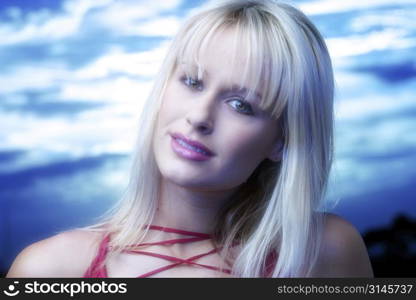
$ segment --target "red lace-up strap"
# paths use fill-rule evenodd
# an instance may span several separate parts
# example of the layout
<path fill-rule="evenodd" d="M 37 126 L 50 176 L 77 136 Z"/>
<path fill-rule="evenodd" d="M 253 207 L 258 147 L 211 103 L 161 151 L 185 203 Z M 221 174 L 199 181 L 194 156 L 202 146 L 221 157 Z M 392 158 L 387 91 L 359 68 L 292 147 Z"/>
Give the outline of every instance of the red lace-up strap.
<path fill-rule="evenodd" d="M 137 278 L 144 278 L 161 272 L 175 267 L 182 264 L 188 264 L 198 266 L 209 269 L 223 272 L 229 274 L 232 272 L 228 269 L 223 269 L 213 266 L 198 263 L 194 261 L 202 257 L 218 252 L 219 249 L 212 249 L 210 251 L 184 259 L 179 258 L 172 256 L 155 253 L 147 251 L 135 250 L 124 250 L 124 252 L 141 254 L 159 258 L 164 259 L 168 261 L 174 262 L 174 263 L 159 268 L 141 275 Z M 186 238 L 174 239 L 156 242 L 138 244 L 136 245 L 129 245 L 129 247 L 135 247 L 153 245 L 169 245 L 177 243 L 183 243 L 199 241 L 210 239 L 212 237 L 210 234 L 195 232 L 181 230 L 167 227 L 163 227 L 154 225 L 150 225 L 149 229 L 191 236 L 190 238 Z"/>
<path fill-rule="evenodd" d="M 106 256 L 108 251 L 108 247 L 107 246 L 110 240 L 110 235 L 106 235 L 101 242 L 99 246 L 98 252 L 88 269 L 85 272 L 83 276 L 85 278 L 89 278 L 93 277 L 100 278 L 104 278 L 108 277 L 107 274 L 107 270 L 105 264 L 104 266 L 100 266 L 101 262 L 105 259 Z"/>
<path fill-rule="evenodd" d="M 193 265 L 230 274 L 232 270 L 228 269 L 223 269 L 213 266 L 201 264 L 194 261 L 200 258 L 218 252 L 222 247 L 218 249 L 213 249 L 207 252 L 196 255 L 186 259 L 183 259 L 172 256 L 155 253 L 148 251 L 144 251 L 133 249 L 137 247 L 156 245 L 171 245 L 177 243 L 183 243 L 200 241 L 209 239 L 212 237 L 210 234 L 195 232 L 181 230 L 167 227 L 163 227 L 150 224 L 149 229 L 162 231 L 171 233 L 175 233 L 189 236 L 191 237 L 173 239 L 156 242 L 143 243 L 134 245 L 128 245 L 126 249 L 122 252 L 141 254 L 159 258 L 172 262 L 172 263 L 141 275 L 137 278 L 142 278 L 150 276 L 175 267 L 182 264 L 186 264 Z M 109 248 L 110 236 L 106 235 L 100 243 L 98 253 L 85 273 L 83 277 L 108 277 L 107 269 L 105 265 L 100 267 L 100 263 L 105 259 Z"/>

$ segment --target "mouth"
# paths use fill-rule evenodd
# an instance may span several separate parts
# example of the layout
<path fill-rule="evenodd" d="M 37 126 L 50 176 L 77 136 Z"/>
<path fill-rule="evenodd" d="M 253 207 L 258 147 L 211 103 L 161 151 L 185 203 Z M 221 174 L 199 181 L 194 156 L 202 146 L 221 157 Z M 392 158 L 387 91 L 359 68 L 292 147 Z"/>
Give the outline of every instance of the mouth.
<path fill-rule="evenodd" d="M 173 151 L 180 156 L 187 159 L 199 161 L 210 159 L 211 157 L 215 155 L 210 149 L 201 143 L 196 141 L 185 138 L 183 135 L 176 133 L 171 135 L 172 139 L 171 144 Z"/>

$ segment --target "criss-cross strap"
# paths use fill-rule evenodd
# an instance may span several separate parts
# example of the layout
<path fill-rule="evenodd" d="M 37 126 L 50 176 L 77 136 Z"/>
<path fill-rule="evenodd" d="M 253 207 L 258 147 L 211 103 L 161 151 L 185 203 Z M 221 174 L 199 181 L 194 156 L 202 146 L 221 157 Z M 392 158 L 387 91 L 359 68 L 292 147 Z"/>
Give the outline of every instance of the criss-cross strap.
<path fill-rule="evenodd" d="M 191 257 L 186 259 L 177 258 L 177 257 L 150 252 L 144 251 L 132 251 L 132 252 L 145 255 L 161 258 L 166 260 L 176 262 L 169 265 L 164 266 L 154 270 L 138 276 L 138 278 L 143 278 L 148 277 L 155 274 L 175 267 L 182 264 L 189 264 L 198 266 L 217 271 L 220 271 L 229 274 L 232 272 L 228 269 L 222 269 L 218 267 L 197 263 L 193 261 L 197 259 L 214 253 L 218 251 L 218 249 L 213 249 L 210 251 L 197 255 Z"/>
<path fill-rule="evenodd" d="M 137 250 L 133 250 L 125 249 L 124 252 L 140 254 L 160 258 L 168 261 L 175 262 L 146 273 L 137 277 L 142 278 L 148 277 L 161 272 L 175 267 L 182 264 L 188 264 L 198 266 L 205 268 L 230 274 L 231 270 L 208 265 L 195 262 L 193 261 L 202 257 L 218 252 L 218 249 L 213 249 L 207 252 L 193 256 L 187 259 L 183 259 L 172 256 L 156 253 L 148 251 Z M 150 225 L 149 229 L 162 231 L 171 233 L 175 233 L 184 235 L 193 236 L 192 238 L 184 238 L 167 240 L 155 242 L 138 244 L 134 245 L 128 245 L 134 247 L 138 247 L 152 245 L 171 245 L 177 243 L 183 243 L 200 241 L 210 239 L 212 236 L 209 234 L 189 231 L 181 230 L 173 228 L 154 225 Z"/>
<path fill-rule="evenodd" d="M 179 243 L 185 243 L 189 242 L 200 241 L 205 240 L 205 238 L 200 238 L 197 237 L 193 238 L 185 238 L 177 239 L 167 240 L 160 242 L 154 242 L 142 243 L 138 245 L 131 245 L 127 246 L 130 248 L 131 247 L 145 246 L 160 245 L 169 245 Z M 125 250 L 128 251 L 133 251 L 131 250 Z"/>
<path fill-rule="evenodd" d="M 148 277 L 183 264 L 198 266 L 204 268 L 222 272 L 224 273 L 231 274 L 231 270 L 209 265 L 199 263 L 194 260 L 210 255 L 217 252 L 222 248 L 215 248 L 207 252 L 203 253 L 184 259 L 168 255 L 161 254 L 148 251 L 138 250 L 139 247 L 161 245 L 171 245 L 179 243 L 185 243 L 201 241 L 211 239 L 212 235 L 205 233 L 187 231 L 163 226 L 151 225 L 147 227 L 151 230 L 156 230 L 171 233 L 173 233 L 190 236 L 186 238 L 179 238 L 160 241 L 129 245 L 121 252 L 124 252 L 145 255 L 155 257 L 166 260 L 172 263 L 141 275 L 138 278 Z M 108 277 L 106 265 L 100 268 L 96 267 L 104 260 L 110 246 L 109 245 L 110 237 L 108 234 L 100 244 L 98 254 L 84 275 L 84 277 Z"/>
<path fill-rule="evenodd" d="M 100 242 L 97 254 L 86 271 L 85 272 L 83 276 L 85 278 L 93 278 L 91 277 L 100 278 L 104 278 L 108 277 L 107 272 L 106 266 L 101 266 L 101 264 L 105 259 L 107 255 L 108 249 L 108 244 L 110 240 L 110 235 L 105 235 L 101 242 Z"/>
<path fill-rule="evenodd" d="M 151 225 L 150 224 L 149 229 L 163 231 L 163 232 L 176 233 L 180 234 L 185 235 L 203 238 L 208 239 L 212 237 L 212 235 L 211 234 L 195 232 L 182 230 L 168 227 L 163 226 Z"/>

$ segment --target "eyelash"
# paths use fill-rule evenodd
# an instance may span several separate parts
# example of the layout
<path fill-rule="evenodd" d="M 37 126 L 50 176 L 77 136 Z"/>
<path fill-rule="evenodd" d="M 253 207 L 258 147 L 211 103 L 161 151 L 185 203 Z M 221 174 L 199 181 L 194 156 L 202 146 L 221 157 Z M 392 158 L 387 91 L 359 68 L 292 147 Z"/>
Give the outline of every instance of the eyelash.
<path fill-rule="evenodd" d="M 188 87 L 193 90 L 197 89 L 198 90 L 200 91 L 202 86 L 202 82 L 194 79 L 193 78 L 188 76 L 184 76 L 181 81 Z M 238 109 L 236 110 L 239 112 L 246 115 L 252 115 L 254 114 L 250 104 L 246 101 L 239 97 L 234 97 L 228 102 L 233 102 L 231 101 L 236 100 L 243 104 L 248 110 L 249 111 L 242 111 Z M 199 87 L 194 87 L 192 86 L 196 83 L 198 86 Z"/>

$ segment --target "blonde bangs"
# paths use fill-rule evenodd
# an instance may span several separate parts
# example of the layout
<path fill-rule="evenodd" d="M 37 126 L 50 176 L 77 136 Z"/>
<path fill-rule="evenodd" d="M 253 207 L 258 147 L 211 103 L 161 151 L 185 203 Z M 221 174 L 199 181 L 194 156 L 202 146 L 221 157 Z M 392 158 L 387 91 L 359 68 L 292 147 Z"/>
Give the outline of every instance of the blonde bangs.
<path fill-rule="evenodd" d="M 177 51 L 175 67 L 181 65 L 187 75 L 202 81 L 204 72 L 203 65 L 203 50 L 207 48 L 215 35 L 228 29 L 235 30 L 233 45 L 232 57 L 229 66 L 223 66 L 231 69 L 230 76 L 235 73 L 236 68 L 243 64 L 243 73 L 240 82 L 232 82 L 230 77 L 227 81 L 227 85 L 236 84 L 241 88 L 246 87 L 248 92 L 246 97 L 248 101 L 255 98 L 256 93 L 261 95 L 258 106 L 273 118 L 277 119 L 281 117 L 293 90 L 292 86 L 288 84 L 291 80 L 292 75 L 289 66 L 291 62 L 288 44 L 282 32 L 276 29 L 276 24 L 267 24 L 269 19 L 264 16 L 265 12 L 261 12 L 255 9 L 246 8 L 237 10 L 231 9 L 222 13 L 214 11 L 208 11 L 197 18 L 191 19 L 181 39 L 183 41 Z"/>

